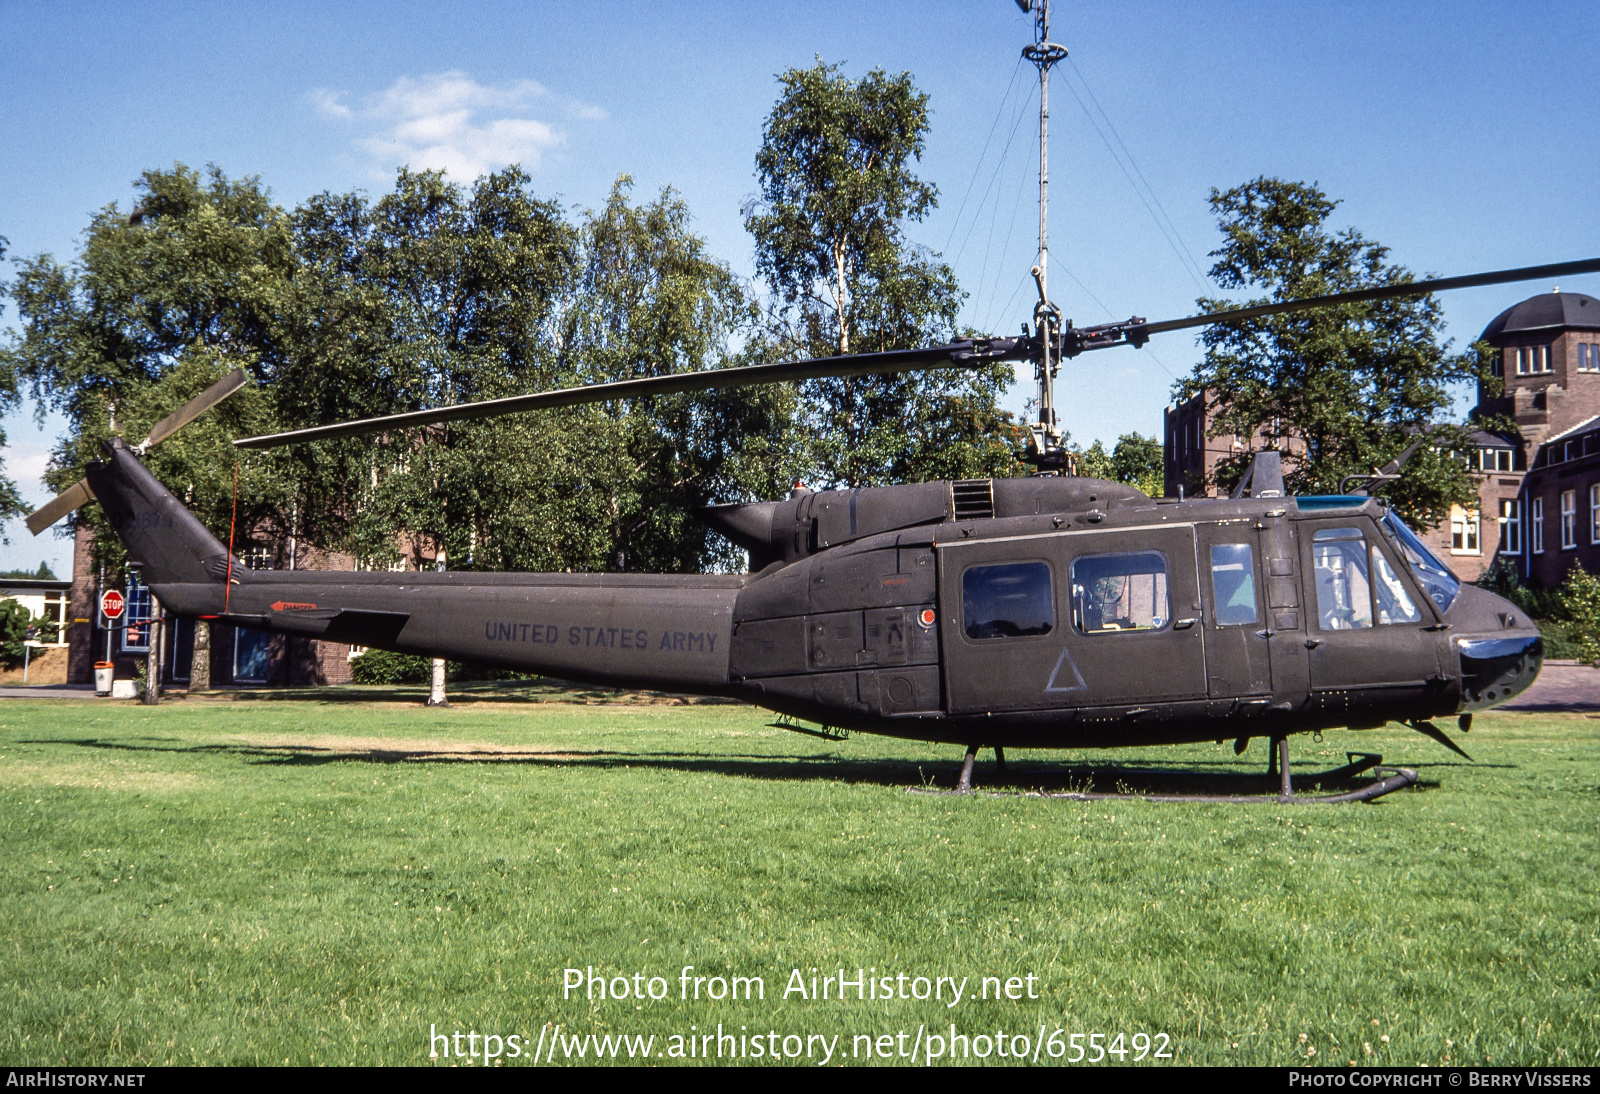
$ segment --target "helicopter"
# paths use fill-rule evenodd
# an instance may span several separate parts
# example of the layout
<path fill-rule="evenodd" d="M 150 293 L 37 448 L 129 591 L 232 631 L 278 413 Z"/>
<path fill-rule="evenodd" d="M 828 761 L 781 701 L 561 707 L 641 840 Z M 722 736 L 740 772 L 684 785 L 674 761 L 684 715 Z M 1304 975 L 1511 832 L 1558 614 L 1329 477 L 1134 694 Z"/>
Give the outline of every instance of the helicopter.
<path fill-rule="evenodd" d="M 1029 477 L 813 491 L 798 487 L 786 500 L 710 506 L 703 519 L 750 553 L 749 574 L 692 574 L 250 571 L 141 464 L 140 454 L 247 382 L 237 371 L 167 418 L 138 447 L 114 437 L 82 481 L 28 519 L 35 534 L 93 496 L 161 605 L 174 614 L 276 633 L 494 665 L 587 683 L 737 698 L 794 718 L 842 729 L 967 746 L 958 790 L 969 790 L 978 747 L 1106 748 L 1236 739 L 1240 753 L 1252 738 L 1268 738 L 1285 801 L 1292 799 L 1287 742 L 1290 734 L 1403 722 L 1458 751 L 1433 719 L 1471 716 L 1524 692 L 1543 664 L 1541 634 L 1521 608 L 1459 579 L 1381 499 L 1365 494 L 1289 497 L 1278 452 L 1259 452 L 1231 498 L 1151 498 L 1128 484 L 1059 474 L 1060 449 L 1035 451 L 1043 472 Z M 914 349 L 630 379 L 235 440 L 254 449 L 598 401 L 821 377 L 1070 358 L 1170 330 L 1363 300 L 1600 270 L 1600 259 L 1367 289 L 1153 323 L 1138 319 L 1082 329 L 1044 319 L 1036 332 Z M 1368 798 L 1407 781 L 1396 775 L 1373 783 Z"/>
<path fill-rule="evenodd" d="M 1282 801 L 1365 801 L 1415 781 L 1415 771 L 1387 772 L 1370 755 L 1328 776 L 1374 771 L 1381 777 L 1353 793 L 1314 799 L 1294 796 L 1287 743 L 1291 734 L 1401 722 L 1464 755 L 1434 722 L 1453 715 L 1465 731 L 1474 713 L 1510 700 L 1534 682 L 1544 659 L 1539 630 L 1518 606 L 1457 578 L 1380 498 L 1361 488 L 1335 496 L 1289 497 L 1278 452 L 1260 451 L 1230 498 L 1153 498 L 1126 484 L 1066 474 L 1069 458 L 1056 427 L 1053 384 L 1061 363 L 1089 351 L 1144 345 L 1156 334 L 1343 304 L 1600 271 L 1600 259 L 1403 283 L 1152 322 L 1141 317 L 1079 328 L 1051 303 L 1047 291 L 1047 112 L 1049 68 L 1067 52 L 1048 40 L 1048 2 L 1018 1 L 1037 16 L 1036 39 L 1023 53 L 1040 69 L 1040 240 L 1033 321 L 1016 337 L 969 338 L 929 347 L 634 378 L 239 439 L 239 449 L 260 449 L 598 402 L 823 378 L 1030 362 L 1039 385 L 1038 420 L 1029 429 L 1033 476 L 813 491 L 797 486 L 787 499 L 709 506 L 702 519 L 750 554 L 748 574 L 334 572 L 249 570 L 141 464 L 140 455 L 246 383 L 237 371 L 165 419 L 136 447 L 114 437 L 80 482 L 27 518 L 34 535 L 94 497 L 161 606 L 174 614 L 275 633 L 491 665 L 602 685 L 730 697 L 826 727 L 966 746 L 957 792 L 970 792 L 978 748 L 1088 749 L 1235 740 L 1236 753 L 1264 737 Z M 1374 473 L 1372 485 L 1394 477 L 1399 460 Z"/>

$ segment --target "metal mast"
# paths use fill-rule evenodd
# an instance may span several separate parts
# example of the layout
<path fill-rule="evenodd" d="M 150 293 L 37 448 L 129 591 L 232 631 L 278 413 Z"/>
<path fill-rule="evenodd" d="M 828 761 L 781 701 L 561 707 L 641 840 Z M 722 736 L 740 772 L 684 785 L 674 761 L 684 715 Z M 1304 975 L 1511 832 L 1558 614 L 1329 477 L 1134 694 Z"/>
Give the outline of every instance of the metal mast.
<path fill-rule="evenodd" d="M 1048 94 L 1050 69 L 1069 54 L 1066 48 L 1049 40 L 1049 0 L 1016 0 L 1022 11 L 1035 15 L 1035 40 L 1022 50 L 1022 54 L 1038 68 L 1040 78 L 1039 167 L 1039 234 L 1038 261 L 1031 271 L 1037 283 L 1039 299 L 1034 311 L 1035 328 L 1042 351 L 1035 365 L 1038 388 L 1039 418 L 1032 430 L 1037 461 L 1042 469 L 1058 469 L 1065 466 L 1053 396 L 1053 382 L 1059 366 L 1058 349 L 1061 312 L 1049 299 L 1047 289 L 1048 265 Z"/>

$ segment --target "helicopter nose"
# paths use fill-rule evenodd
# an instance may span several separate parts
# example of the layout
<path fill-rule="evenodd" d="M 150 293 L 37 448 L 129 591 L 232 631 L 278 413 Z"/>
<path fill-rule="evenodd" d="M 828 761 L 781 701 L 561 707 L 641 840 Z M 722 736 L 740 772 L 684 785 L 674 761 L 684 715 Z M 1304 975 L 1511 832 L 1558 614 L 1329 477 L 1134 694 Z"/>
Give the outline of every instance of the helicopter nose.
<path fill-rule="evenodd" d="M 1523 634 L 1509 637 L 1462 637 L 1457 639 L 1462 675 L 1462 699 L 1458 710 L 1463 713 L 1487 709 L 1505 702 L 1526 690 L 1539 674 L 1543 659 L 1543 642 L 1540 636 Z"/>
<path fill-rule="evenodd" d="M 1447 616 L 1458 633 L 1454 643 L 1459 659 L 1462 684 L 1460 713 L 1468 713 L 1500 705 L 1527 690 L 1542 668 L 1544 648 L 1541 636 L 1526 613 L 1512 603 L 1483 589 L 1465 585 Z"/>

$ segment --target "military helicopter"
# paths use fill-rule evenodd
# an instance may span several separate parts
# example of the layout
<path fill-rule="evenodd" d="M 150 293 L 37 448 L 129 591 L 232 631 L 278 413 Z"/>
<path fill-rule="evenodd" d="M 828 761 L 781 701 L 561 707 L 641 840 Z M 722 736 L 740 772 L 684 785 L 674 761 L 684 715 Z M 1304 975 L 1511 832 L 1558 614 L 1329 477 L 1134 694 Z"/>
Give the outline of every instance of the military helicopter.
<path fill-rule="evenodd" d="M 1031 477 L 795 492 L 783 500 L 712 506 L 702 516 L 750 555 L 747 575 L 248 571 L 141 463 L 137 455 L 244 384 L 242 373 L 223 381 L 168 418 L 136 449 L 114 438 L 82 482 L 28 518 L 34 534 L 94 496 L 166 611 L 249 628 L 441 658 L 476 661 L 582 682 L 732 697 L 823 726 L 966 746 L 958 791 L 968 791 L 979 746 L 1081 749 L 1213 741 L 1267 738 L 1282 800 L 1310 801 L 1291 792 L 1289 735 L 1402 722 L 1459 751 L 1432 720 L 1473 715 L 1522 693 L 1538 675 L 1544 653 L 1538 629 L 1516 605 L 1459 580 L 1381 500 L 1362 490 L 1338 496 L 1288 497 L 1277 452 L 1260 452 L 1231 498 L 1152 498 L 1125 484 L 1061 474 L 1066 463 L 1053 412 L 1053 382 L 1061 362 L 1091 350 L 1142 345 L 1160 333 L 1341 304 L 1600 271 L 1599 259 L 1400 284 L 1153 322 L 1140 318 L 1082 328 L 1063 318 L 1046 293 L 1044 123 L 1041 118 L 1041 241 L 1034 323 L 1018 336 L 961 340 L 937 346 L 623 380 L 241 439 L 239 448 L 265 448 L 596 402 L 828 377 L 1031 362 L 1040 388 Z M 1415 780 L 1415 772 L 1377 772 L 1382 776 L 1357 792 L 1313 800 L 1367 800 Z M 1046 9 L 1032 53 L 1046 82 L 1052 55 Z M 1329 775 L 1374 769 L 1371 757 Z"/>

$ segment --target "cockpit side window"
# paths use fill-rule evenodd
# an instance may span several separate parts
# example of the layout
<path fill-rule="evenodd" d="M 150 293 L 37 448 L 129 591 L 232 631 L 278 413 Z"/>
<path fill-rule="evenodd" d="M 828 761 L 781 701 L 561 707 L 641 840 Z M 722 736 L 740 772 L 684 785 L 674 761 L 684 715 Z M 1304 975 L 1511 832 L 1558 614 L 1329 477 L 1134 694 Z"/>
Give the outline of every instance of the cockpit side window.
<path fill-rule="evenodd" d="M 962 576 L 963 624 L 968 639 L 983 639 L 1047 635 L 1054 627 L 1054 606 L 1050 566 L 1041 561 L 991 566 L 977 566 L 967 569 Z"/>
<path fill-rule="evenodd" d="M 1360 527 L 1323 528 L 1315 532 L 1312 549 L 1313 573 L 1316 589 L 1320 628 L 1325 631 L 1369 628 L 1373 626 L 1366 541 Z"/>
<path fill-rule="evenodd" d="M 1074 624 L 1081 633 L 1090 634 L 1158 630 L 1171 622 L 1170 601 L 1166 560 L 1160 552 L 1140 552 L 1079 557 L 1073 561 L 1071 573 Z"/>
<path fill-rule="evenodd" d="M 1356 527 L 1322 528 L 1314 533 L 1312 547 L 1314 580 L 1316 585 L 1320 629 L 1325 630 L 1365 629 L 1373 626 L 1423 622 L 1422 613 L 1378 544 L 1368 542 L 1362 530 Z"/>
<path fill-rule="evenodd" d="M 1391 509 L 1382 519 L 1382 526 L 1399 549 L 1400 555 L 1409 565 L 1422 588 L 1442 613 L 1449 609 L 1460 590 L 1460 580 L 1420 539 Z"/>

